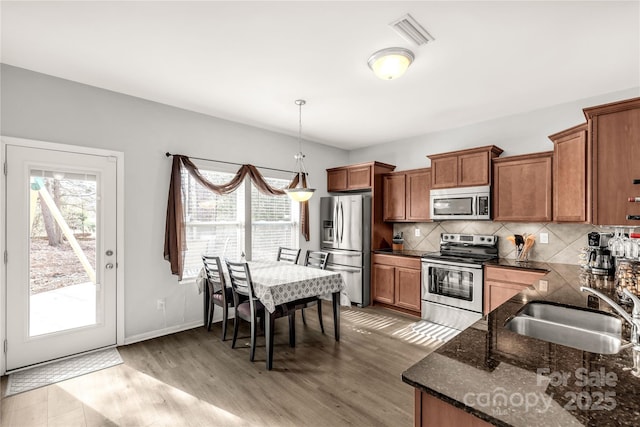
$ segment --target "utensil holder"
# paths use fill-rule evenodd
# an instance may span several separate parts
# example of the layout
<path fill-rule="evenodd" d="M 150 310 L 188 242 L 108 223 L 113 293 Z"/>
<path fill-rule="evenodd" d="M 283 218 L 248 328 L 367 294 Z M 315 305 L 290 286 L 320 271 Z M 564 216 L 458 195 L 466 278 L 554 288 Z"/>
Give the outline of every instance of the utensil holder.
<path fill-rule="evenodd" d="M 528 260 L 528 251 L 526 251 L 522 248 L 518 249 L 517 247 L 516 249 L 516 261 L 521 262 L 527 262 Z"/>

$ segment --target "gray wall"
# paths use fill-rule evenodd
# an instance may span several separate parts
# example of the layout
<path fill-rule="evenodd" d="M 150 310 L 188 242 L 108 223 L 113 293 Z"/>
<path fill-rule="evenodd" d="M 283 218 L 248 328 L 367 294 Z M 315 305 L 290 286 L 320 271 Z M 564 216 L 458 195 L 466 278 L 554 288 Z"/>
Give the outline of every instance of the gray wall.
<path fill-rule="evenodd" d="M 166 203 L 171 162 L 163 153 L 169 152 L 291 170 L 295 166 L 293 156 L 298 150 L 297 138 L 287 136 L 73 82 L 2 64 L 1 70 L 1 135 L 120 151 L 125 152 L 125 334 L 126 338 L 149 336 L 196 322 L 202 318 L 202 301 L 195 284 L 180 285 L 170 273 L 169 264 L 163 258 L 163 249 Z M 307 243 L 301 238 L 302 248 L 319 248 L 318 227 L 319 198 L 326 194 L 326 168 L 348 163 L 348 155 L 346 151 L 319 144 L 305 143 L 306 164 L 312 184 L 318 189 L 310 204 L 311 241 Z M 166 318 L 156 308 L 157 298 L 166 298 Z"/>
<path fill-rule="evenodd" d="M 372 160 L 377 160 L 396 165 L 398 170 L 429 167 L 431 161 L 425 156 L 451 151 L 488 145 L 496 145 L 504 150 L 502 157 L 521 154 L 553 150 L 553 145 L 547 136 L 585 122 L 582 108 L 640 96 L 640 86 L 628 90 L 601 95 L 527 113 L 503 117 L 484 122 L 445 131 L 423 135 L 351 151 L 348 158 L 351 163 Z"/>

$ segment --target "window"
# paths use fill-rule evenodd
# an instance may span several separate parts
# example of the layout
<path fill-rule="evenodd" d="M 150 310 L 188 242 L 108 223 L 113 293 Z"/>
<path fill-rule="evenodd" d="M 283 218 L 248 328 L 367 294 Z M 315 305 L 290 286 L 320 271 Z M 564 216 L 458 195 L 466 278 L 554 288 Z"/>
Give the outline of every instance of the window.
<path fill-rule="evenodd" d="M 251 221 L 252 225 L 251 252 L 251 259 L 257 259 L 276 260 L 278 246 L 290 247 L 294 248 L 298 246 L 299 229 L 298 224 L 298 203 L 293 203 L 288 196 L 274 197 L 265 195 L 259 192 L 255 186 L 251 185 Z M 290 181 L 285 179 L 265 178 L 269 185 L 278 188 L 284 188 Z"/>
<path fill-rule="evenodd" d="M 285 196 L 277 197 L 263 195 L 251 183 L 248 179 L 233 193 L 222 196 L 217 195 L 203 187 L 190 176 L 187 171 L 183 171 L 183 197 L 187 246 L 183 279 L 195 278 L 202 267 L 201 254 L 215 255 L 237 261 L 244 251 L 248 259 L 270 259 L 275 260 L 278 246 L 297 247 L 299 242 L 298 205 Z M 211 182 L 218 184 L 230 181 L 236 173 L 213 171 L 200 168 L 200 172 Z M 265 178 L 270 185 L 281 188 L 289 183 L 289 179 Z"/>

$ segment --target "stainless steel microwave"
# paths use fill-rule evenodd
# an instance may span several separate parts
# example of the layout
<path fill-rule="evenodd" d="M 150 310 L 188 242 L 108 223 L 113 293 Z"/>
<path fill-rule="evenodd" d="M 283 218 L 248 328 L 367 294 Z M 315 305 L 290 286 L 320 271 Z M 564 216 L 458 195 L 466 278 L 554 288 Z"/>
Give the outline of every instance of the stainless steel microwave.
<path fill-rule="evenodd" d="M 433 220 L 491 220 L 490 192 L 490 186 L 479 186 L 477 187 L 468 187 L 430 190 L 430 218 Z"/>

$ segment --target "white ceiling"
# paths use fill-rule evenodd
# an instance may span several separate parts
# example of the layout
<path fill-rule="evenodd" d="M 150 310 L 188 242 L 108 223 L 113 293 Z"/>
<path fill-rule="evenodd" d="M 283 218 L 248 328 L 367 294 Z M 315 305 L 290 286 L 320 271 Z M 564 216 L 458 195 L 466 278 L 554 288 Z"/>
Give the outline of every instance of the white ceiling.
<path fill-rule="evenodd" d="M 640 86 L 640 10 L 638 1 L 490 2 L 363 1 L 347 2 L 223 2 L 215 1 L 181 2 L 152 1 L 136 2 L 61 2 L 1 1 L 1 58 L 4 63 L 286 134 L 298 135 L 298 109 L 293 100 L 303 97 L 308 103 L 302 110 L 303 138 L 348 149 L 386 142 L 532 110 L 597 95 Z M 411 48 L 417 59 L 404 76 L 394 81 L 377 80 L 367 67 L 367 59 L 375 50 L 393 46 Z M 387 25 L 408 12 L 434 36 L 436 41 L 420 47 L 410 45 Z"/>

